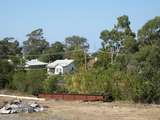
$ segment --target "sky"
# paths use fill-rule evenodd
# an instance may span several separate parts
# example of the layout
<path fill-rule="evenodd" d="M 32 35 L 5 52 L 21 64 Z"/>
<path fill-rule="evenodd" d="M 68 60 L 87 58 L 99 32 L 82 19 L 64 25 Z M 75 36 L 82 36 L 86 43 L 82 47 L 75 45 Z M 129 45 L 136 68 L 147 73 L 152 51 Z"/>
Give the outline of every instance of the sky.
<path fill-rule="evenodd" d="M 133 31 L 135 32 L 143 26 L 148 20 L 152 19 L 156 16 L 160 16 L 160 0 L 0 0 L 0 39 L 7 37 L 14 37 L 22 43 L 23 41 L 27 40 L 26 34 L 36 29 L 41 28 L 44 30 L 44 36 L 50 43 L 54 43 L 55 41 L 59 41 L 64 42 L 66 37 L 74 35 L 78 35 L 87 38 L 90 45 L 90 51 L 94 51 L 98 50 L 101 46 L 101 41 L 99 38 L 101 31 L 105 29 L 111 30 L 116 22 L 117 22 L 116 18 L 123 15 L 128 15 L 131 22 L 131 26 Z"/>

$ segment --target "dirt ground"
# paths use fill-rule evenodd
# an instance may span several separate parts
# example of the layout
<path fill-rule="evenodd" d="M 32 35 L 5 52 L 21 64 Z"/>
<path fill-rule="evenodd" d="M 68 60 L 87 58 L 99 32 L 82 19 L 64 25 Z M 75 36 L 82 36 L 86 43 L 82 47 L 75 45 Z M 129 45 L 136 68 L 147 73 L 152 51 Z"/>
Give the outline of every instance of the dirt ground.
<path fill-rule="evenodd" d="M 104 102 L 79 102 L 81 101 L 72 102 L 60 101 L 48 100 L 40 103 L 43 104 L 41 105 L 47 106 L 50 108 L 45 108 L 45 112 L 33 113 L 27 113 L 13 114 L 3 115 L 5 114 L 0 114 L 0 120 L 160 120 L 160 106 L 158 105 L 149 105 L 135 104 L 124 102 L 102 103 Z M 2 102 L 9 100 L 9 99 L 0 98 L 0 106 L 4 103 Z"/>

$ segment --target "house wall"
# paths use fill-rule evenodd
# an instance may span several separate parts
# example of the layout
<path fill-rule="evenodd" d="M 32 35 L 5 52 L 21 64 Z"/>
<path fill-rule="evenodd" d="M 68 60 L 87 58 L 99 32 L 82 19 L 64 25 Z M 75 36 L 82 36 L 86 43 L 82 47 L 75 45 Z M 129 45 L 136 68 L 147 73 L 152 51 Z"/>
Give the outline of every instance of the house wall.
<path fill-rule="evenodd" d="M 54 68 L 56 69 L 52 68 L 48 68 L 48 73 L 49 75 L 53 75 L 56 74 L 54 75 L 62 74 L 66 74 L 72 72 L 75 68 L 74 64 L 71 64 L 65 67 L 63 67 L 59 65 Z"/>
<path fill-rule="evenodd" d="M 54 74 L 58 75 L 59 74 L 64 74 L 64 71 L 62 66 L 58 65 L 59 66 L 56 66 Z"/>
<path fill-rule="evenodd" d="M 68 73 L 74 70 L 75 68 L 74 64 L 71 64 L 63 68 L 64 74 Z"/>
<path fill-rule="evenodd" d="M 47 68 L 47 71 L 49 75 L 54 75 L 55 69 L 56 68 Z"/>
<path fill-rule="evenodd" d="M 47 69 L 46 66 L 47 65 L 33 65 L 31 66 L 25 67 L 26 70 L 39 69 Z"/>

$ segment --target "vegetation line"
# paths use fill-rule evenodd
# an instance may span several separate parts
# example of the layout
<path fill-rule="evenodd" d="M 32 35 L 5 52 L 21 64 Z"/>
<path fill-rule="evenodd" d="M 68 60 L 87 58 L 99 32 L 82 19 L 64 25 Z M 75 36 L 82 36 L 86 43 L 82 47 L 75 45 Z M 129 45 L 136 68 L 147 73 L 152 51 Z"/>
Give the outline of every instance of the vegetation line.
<path fill-rule="evenodd" d="M 70 36 L 65 38 L 64 42 L 49 43 L 43 36 L 43 29 L 40 28 L 33 31 L 26 35 L 27 39 L 24 41 L 22 46 L 19 45 L 19 42 L 12 37 L 7 37 L 1 40 L 0 41 L 0 89 L 7 88 L 29 93 L 35 95 L 42 93 L 57 93 L 92 94 L 99 94 L 105 96 L 105 98 L 111 101 L 114 100 L 126 100 L 138 102 L 151 103 L 160 103 L 160 40 L 160 15 L 150 20 L 141 27 L 136 33 L 132 31 L 131 24 L 128 15 L 124 15 L 117 18 L 117 23 L 115 23 L 112 29 L 104 29 L 100 34 L 101 43 L 102 45 L 100 49 L 93 53 L 89 53 L 89 46 L 87 38 L 76 35 Z M 70 59 L 74 60 L 74 65 L 75 69 L 70 73 L 62 75 L 49 75 L 46 69 L 25 69 L 26 61 L 36 59 L 44 63 L 51 63 L 57 60 Z M 52 70 L 55 71 L 54 67 Z"/>

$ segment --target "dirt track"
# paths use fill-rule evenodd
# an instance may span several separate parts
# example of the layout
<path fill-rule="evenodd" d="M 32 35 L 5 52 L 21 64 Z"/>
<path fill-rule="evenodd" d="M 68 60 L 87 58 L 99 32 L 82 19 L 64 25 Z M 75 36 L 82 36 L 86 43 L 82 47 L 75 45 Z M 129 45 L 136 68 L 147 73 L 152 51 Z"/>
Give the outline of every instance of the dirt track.
<path fill-rule="evenodd" d="M 77 102 L 72 102 L 56 101 L 50 100 L 48 101 L 42 102 L 42 104 L 49 107 L 45 112 L 41 113 L 34 113 L 30 114 L 26 113 L 17 114 L 1 115 L 0 116 L 0 120 L 160 120 L 160 106 L 158 105 L 149 105 L 135 104 L 131 104 L 119 102 L 113 103 L 107 103 L 95 102 L 91 103 Z M 3 99 L 1 97 L 0 100 L 2 104 Z"/>

